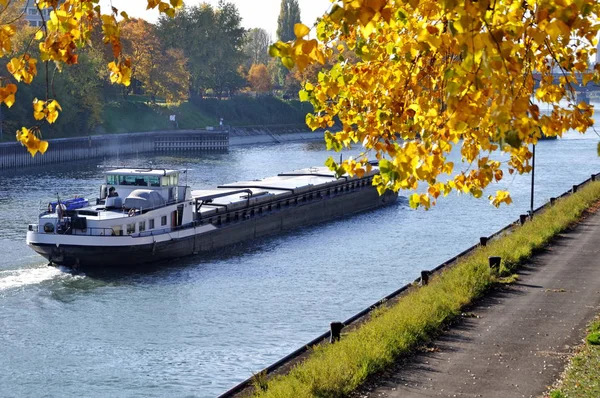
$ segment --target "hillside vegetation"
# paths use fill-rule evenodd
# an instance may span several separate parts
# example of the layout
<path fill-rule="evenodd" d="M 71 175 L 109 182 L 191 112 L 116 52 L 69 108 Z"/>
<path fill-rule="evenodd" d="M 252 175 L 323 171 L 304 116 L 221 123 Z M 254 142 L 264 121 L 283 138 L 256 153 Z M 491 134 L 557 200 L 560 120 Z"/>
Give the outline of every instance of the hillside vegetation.
<path fill-rule="evenodd" d="M 270 96 L 254 98 L 242 96 L 238 96 L 227 100 L 207 99 L 197 100 L 183 103 L 177 106 L 160 104 L 150 105 L 143 102 L 125 101 L 108 103 L 104 109 L 101 126 L 95 132 L 112 133 L 120 133 L 174 129 L 196 129 L 219 125 L 219 121 L 222 117 L 224 125 L 236 126 L 265 125 L 304 125 L 305 116 L 308 111 L 309 105 L 303 104 L 298 101 L 286 101 Z M 169 121 L 169 115 L 176 115 L 176 123 Z"/>
<path fill-rule="evenodd" d="M 209 126 L 218 126 L 221 117 L 225 126 L 259 126 L 290 125 L 305 126 L 304 121 L 310 106 L 295 100 L 287 101 L 271 96 L 264 96 L 255 98 L 248 96 L 237 96 L 230 99 L 219 100 L 214 98 L 200 99 L 179 104 L 152 103 L 146 102 L 146 98 L 139 96 L 129 96 L 127 100 L 106 102 L 102 108 L 97 125 L 91 129 L 86 122 L 89 117 L 85 112 L 79 112 L 73 107 L 65 109 L 65 113 L 73 113 L 62 118 L 54 125 L 48 127 L 44 135 L 45 139 L 72 137 L 99 134 L 126 133 L 178 129 L 203 129 Z M 14 141 L 14 132 L 20 122 L 10 115 L 5 115 L 3 141 Z M 176 123 L 169 121 L 169 115 L 176 115 Z M 24 114 L 19 116 L 29 116 Z"/>

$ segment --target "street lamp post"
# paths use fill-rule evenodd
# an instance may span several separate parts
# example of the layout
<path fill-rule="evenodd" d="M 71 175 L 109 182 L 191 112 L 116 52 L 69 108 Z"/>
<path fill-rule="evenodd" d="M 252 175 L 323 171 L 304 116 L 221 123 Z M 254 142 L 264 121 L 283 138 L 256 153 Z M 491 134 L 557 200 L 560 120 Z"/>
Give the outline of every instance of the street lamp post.
<path fill-rule="evenodd" d="M 532 162 L 531 183 L 531 188 L 530 209 L 530 218 L 533 218 L 534 202 L 534 188 L 535 168 L 535 148 L 536 146 L 534 142 L 533 146 L 532 155 Z"/>

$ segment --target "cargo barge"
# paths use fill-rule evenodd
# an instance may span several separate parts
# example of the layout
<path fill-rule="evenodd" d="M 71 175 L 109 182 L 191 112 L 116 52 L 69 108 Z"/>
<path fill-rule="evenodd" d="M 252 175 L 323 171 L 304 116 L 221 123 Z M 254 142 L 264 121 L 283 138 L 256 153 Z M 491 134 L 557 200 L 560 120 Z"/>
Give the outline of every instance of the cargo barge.
<path fill-rule="evenodd" d="M 38 224 L 29 224 L 26 240 L 30 247 L 49 261 L 49 265 L 61 265 L 73 267 L 121 267 L 134 266 L 218 250 L 227 246 L 257 238 L 283 233 L 294 229 L 394 203 L 398 193 L 388 192 L 380 196 L 371 181 L 378 170 L 375 165 L 372 170 L 361 177 L 342 176 L 338 179 L 328 168 L 316 167 L 298 170 L 263 179 L 225 184 L 209 190 L 192 190 L 188 185 L 180 185 L 181 170 L 123 168 L 107 171 L 97 199 L 92 204 L 81 198 L 49 203 L 46 211 L 39 215 Z"/>

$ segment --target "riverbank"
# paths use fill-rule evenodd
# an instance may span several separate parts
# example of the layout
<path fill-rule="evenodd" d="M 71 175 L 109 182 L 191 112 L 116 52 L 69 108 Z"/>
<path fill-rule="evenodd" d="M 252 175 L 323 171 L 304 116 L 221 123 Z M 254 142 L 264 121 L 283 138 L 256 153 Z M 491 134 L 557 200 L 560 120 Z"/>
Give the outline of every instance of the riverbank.
<path fill-rule="evenodd" d="M 373 392 L 373 396 L 387 395 L 399 390 L 404 380 L 393 373 L 391 386 L 386 384 L 388 380 L 381 372 L 439 332 L 439 328 L 452 320 L 484 292 L 502 283 L 517 280 L 517 275 L 506 278 L 535 252 L 544 247 L 559 233 L 563 231 L 600 197 L 600 183 L 591 183 L 579 193 L 563 199 L 554 206 L 548 206 L 522 227 L 516 228 L 508 236 L 494 240 L 486 246 L 475 250 L 442 272 L 432 276 L 429 285 L 419 288 L 413 287 L 392 306 L 387 305 L 371 313 L 370 320 L 345 336 L 337 344 L 317 346 L 310 356 L 287 375 L 276 377 L 268 381 L 262 376 L 254 380 L 263 391 L 260 396 L 285 396 L 346 395 L 367 380 L 377 384 L 383 376 L 384 388 Z M 479 344 L 472 344 L 474 351 L 461 356 L 468 372 L 460 373 L 433 369 L 431 377 L 425 376 L 421 382 L 427 384 L 436 377 L 452 379 L 461 385 L 472 382 L 474 368 L 479 376 L 492 362 L 495 353 L 479 352 Z M 585 247 L 598 247 L 599 234 L 585 230 L 576 236 L 578 242 L 584 242 L 586 246 L 568 241 L 580 256 L 576 260 L 583 273 L 572 281 L 576 287 L 599 280 L 587 272 L 595 255 L 585 254 Z M 573 325 L 585 325 L 595 313 L 595 307 L 590 311 L 575 311 L 571 307 L 564 311 L 584 317 L 578 323 L 564 315 L 564 322 L 548 316 L 550 322 L 540 323 L 546 338 L 551 340 L 551 322 L 558 323 L 569 331 Z M 507 339 L 516 346 L 515 353 L 526 357 L 530 350 L 542 350 L 541 344 L 536 346 L 536 334 L 528 336 L 529 345 L 523 340 Z M 439 384 L 437 389 L 424 386 L 416 392 L 405 388 L 395 396 L 426 395 L 431 391 L 445 395 L 448 390 L 445 383 L 452 383 L 448 380 Z M 500 397 L 516 393 L 494 388 L 487 389 L 482 382 L 472 393 L 487 396 L 501 390 Z M 561 301 L 577 301 L 575 306 L 581 306 L 583 302 L 599 304 L 593 295 L 596 290 L 591 286 L 580 300 L 567 299 Z M 573 271 L 568 253 L 557 262 L 564 278 Z M 504 341 L 504 329 L 486 336 L 490 339 L 488 346 L 494 351 L 494 340 Z M 502 264 L 499 270 L 490 269 L 488 261 L 489 256 L 501 256 Z M 529 310 L 515 313 L 502 309 L 515 319 L 528 319 Z M 540 371 L 539 367 L 524 363 L 509 370 L 518 372 L 529 365 L 534 373 Z M 540 272 L 540 276 L 548 278 L 545 283 L 556 280 L 557 273 Z M 486 374 L 485 380 L 490 378 L 506 382 L 501 373 Z M 600 230 L 600 216 L 590 218 L 594 230 Z M 420 381 L 424 370 L 419 366 L 415 371 Z M 538 298 L 530 301 L 539 308 L 544 306 Z M 536 318 L 540 309 L 536 307 L 531 318 Z M 481 363 L 473 364 L 473 356 L 479 357 Z M 561 238 L 554 242 L 550 248 L 560 245 Z M 518 335 L 520 330 L 513 322 L 512 327 Z M 530 271 L 526 266 L 520 269 L 526 274 Z M 360 394 L 370 393 L 371 385 Z M 577 230 L 585 229 L 587 219 Z M 543 293 L 555 292 L 548 287 Z M 484 328 L 490 325 L 484 321 Z M 459 365 L 452 363 L 452 369 Z M 527 374 L 530 379 L 536 375 Z M 404 373 L 405 367 L 399 366 Z"/>
<path fill-rule="evenodd" d="M 586 326 L 600 310 L 600 268 L 597 261 L 600 244 L 600 214 L 594 209 L 574 228 L 560 235 L 540 254 L 535 256 L 517 270 L 518 279 L 514 283 L 496 286 L 491 292 L 464 311 L 454 324 L 433 341 L 418 350 L 416 355 L 404 361 L 396 362 L 392 368 L 381 373 L 357 391 L 356 396 L 399 398 L 445 396 L 482 396 L 486 397 L 541 396 L 559 377 L 571 356 L 586 334 Z M 585 396 L 578 394 L 565 396 Z"/>

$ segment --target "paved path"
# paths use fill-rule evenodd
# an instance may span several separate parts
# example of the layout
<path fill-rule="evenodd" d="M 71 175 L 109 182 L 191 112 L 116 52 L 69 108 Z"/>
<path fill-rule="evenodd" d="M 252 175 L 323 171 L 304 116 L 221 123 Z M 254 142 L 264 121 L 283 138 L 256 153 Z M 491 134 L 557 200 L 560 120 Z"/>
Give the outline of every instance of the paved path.
<path fill-rule="evenodd" d="M 365 397 L 541 397 L 559 376 L 574 346 L 581 343 L 587 323 L 600 311 L 600 212 L 589 217 L 574 230 L 564 234 L 543 254 L 537 256 L 526 266 L 521 269 L 519 282 L 511 286 L 497 289 L 476 304 L 466 315 L 426 349 L 395 367 L 366 385 L 357 395 Z"/>

